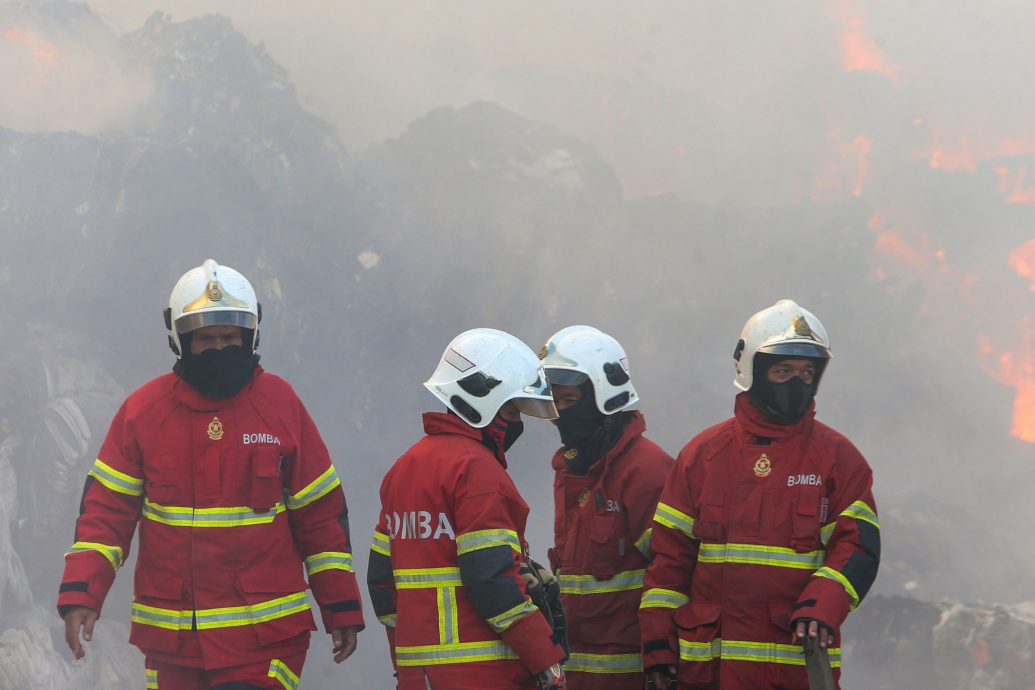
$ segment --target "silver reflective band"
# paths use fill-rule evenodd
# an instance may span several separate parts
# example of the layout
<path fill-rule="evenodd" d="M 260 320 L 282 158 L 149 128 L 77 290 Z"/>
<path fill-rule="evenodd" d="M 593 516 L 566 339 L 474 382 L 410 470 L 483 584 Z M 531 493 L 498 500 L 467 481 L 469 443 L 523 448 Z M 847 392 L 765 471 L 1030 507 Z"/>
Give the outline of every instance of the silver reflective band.
<path fill-rule="evenodd" d="M 643 586 L 645 572 L 644 568 L 635 570 L 622 572 L 607 580 L 597 580 L 591 575 L 566 575 L 562 573 L 559 577 L 561 592 L 565 594 L 577 595 L 624 591 L 638 589 Z"/>
<path fill-rule="evenodd" d="M 107 488 L 117 492 L 133 496 L 139 496 L 143 494 L 143 480 L 121 472 L 106 464 L 98 458 L 94 464 L 88 475 L 93 477 Z"/>
<path fill-rule="evenodd" d="M 413 589 L 462 586 L 459 568 L 455 567 L 444 567 L 442 568 L 412 569 L 403 569 L 393 570 L 393 575 L 397 588 L 404 589 Z"/>
<path fill-rule="evenodd" d="M 399 666 L 416 666 L 473 662 L 506 659 L 517 659 L 518 655 L 507 645 L 501 641 L 487 641 L 483 642 L 460 643 L 451 645 L 431 645 L 396 648 L 396 659 Z"/>
<path fill-rule="evenodd" d="M 160 505 L 145 499 L 142 511 L 144 518 L 167 525 L 194 527 L 236 527 L 272 523 L 278 514 L 285 511 L 284 503 L 279 503 L 269 511 L 257 512 L 248 507 L 233 507 L 199 508 Z"/>
<path fill-rule="evenodd" d="M 691 538 L 696 539 L 692 533 L 694 523 L 694 519 L 688 515 L 670 506 L 659 502 L 654 518 L 654 521 L 667 527 L 681 531 L 687 536 Z"/>
<path fill-rule="evenodd" d="M 457 554 L 461 555 L 479 549 L 503 545 L 509 546 L 518 553 L 522 551 L 520 542 L 517 533 L 511 530 L 499 529 L 488 529 L 463 534 L 456 536 Z"/>
<path fill-rule="evenodd" d="M 352 572 L 352 554 L 345 552 L 321 552 L 305 558 L 305 567 L 308 575 L 313 575 L 320 572 L 333 569 Z"/>
<path fill-rule="evenodd" d="M 564 672 L 579 672 L 609 674 L 622 673 L 642 673 L 642 656 L 637 653 L 615 654 L 595 654 L 572 652 L 569 657 L 568 661 L 563 664 Z"/>
<path fill-rule="evenodd" d="M 297 493 L 286 497 L 287 508 L 293 510 L 303 507 L 327 494 L 336 487 L 340 485 L 340 481 L 336 475 L 335 468 L 331 466 L 312 482 Z"/>
<path fill-rule="evenodd" d="M 705 543 L 700 546 L 697 562 L 706 563 L 737 563 L 811 570 L 819 568 L 825 560 L 825 551 L 821 550 L 800 553 L 788 548 L 747 544 L 713 544 Z"/>
<path fill-rule="evenodd" d="M 689 597 L 685 594 L 672 590 L 657 588 L 651 588 L 645 592 L 641 599 L 640 608 L 678 608 L 688 603 Z"/>
<path fill-rule="evenodd" d="M 193 620 L 197 620 L 197 629 L 211 629 L 256 624 L 310 610 L 304 591 L 256 604 L 240 606 L 196 610 L 178 610 L 155 607 L 134 602 L 131 611 L 131 620 L 139 624 L 175 630 L 192 629 Z"/>
<path fill-rule="evenodd" d="M 681 639 L 679 643 L 680 662 L 704 662 L 719 659 L 726 661 L 742 661 L 762 663 L 773 663 L 800 666 L 805 666 L 803 648 L 798 645 L 744 641 L 730 641 L 719 639 L 701 643 L 685 641 Z M 828 653 L 832 667 L 836 668 L 841 666 L 841 648 L 829 648 Z"/>
<path fill-rule="evenodd" d="M 510 609 L 486 620 L 496 633 L 502 633 L 519 620 L 538 611 L 538 607 L 530 600 L 526 599 L 525 601 Z"/>
<path fill-rule="evenodd" d="M 267 677 L 273 678 L 280 682 L 283 687 L 287 690 L 297 690 L 300 681 L 299 677 L 285 664 L 280 659 L 272 659 Z"/>

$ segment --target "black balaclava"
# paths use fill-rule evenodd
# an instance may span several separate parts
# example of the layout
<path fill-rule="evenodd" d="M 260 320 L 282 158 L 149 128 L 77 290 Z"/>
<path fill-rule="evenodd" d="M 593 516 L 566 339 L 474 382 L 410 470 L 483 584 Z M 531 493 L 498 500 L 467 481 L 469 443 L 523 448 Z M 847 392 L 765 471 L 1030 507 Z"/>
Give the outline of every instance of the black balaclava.
<path fill-rule="evenodd" d="M 774 355 L 759 353 L 754 358 L 752 386 L 749 393 L 753 403 L 771 419 L 779 424 L 790 425 L 798 423 L 803 417 L 813 400 L 826 363 L 825 359 L 810 357 Z M 816 365 L 816 374 L 811 384 L 806 384 L 798 375 L 782 383 L 775 383 L 768 380 L 767 373 L 771 366 L 785 359 L 807 359 Z"/>
<path fill-rule="evenodd" d="M 524 427 L 523 421 L 509 421 L 498 415 L 482 430 L 483 443 L 502 460 L 504 455 L 522 434 Z"/>
<path fill-rule="evenodd" d="M 190 344 L 189 333 L 180 336 L 184 356 L 174 364 L 173 371 L 205 397 L 220 399 L 233 397 L 250 382 L 260 356 L 241 346 L 228 346 L 221 349 L 209 349 L 196 356 L 190 355 Z"/>
<path fill-rule="evenodd" d="M 578 402 L 570 407 L 558 411 L 558 418 L 552 422 L 558 427 L 562 443 L 567 450 L 564 455 L 567 469 L 576 474 L 584 474 L 615 445 L 630 416 L 623 412 L 605 416 L 597 407 L 592 382 L 586 381 L 580 385 L 581 396 Z"/>

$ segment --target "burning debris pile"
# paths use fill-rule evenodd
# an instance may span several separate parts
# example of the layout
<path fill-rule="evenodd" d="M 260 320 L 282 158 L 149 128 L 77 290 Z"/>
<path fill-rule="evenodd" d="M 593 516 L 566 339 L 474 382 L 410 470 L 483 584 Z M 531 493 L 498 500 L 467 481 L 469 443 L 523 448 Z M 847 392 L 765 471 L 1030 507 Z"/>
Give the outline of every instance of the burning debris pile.
<path fill-rule="evenodd" d="M 369 497 L 385 469 L 417 432 L 418 414 L 429 406 L 419 386 L 448 338 L 473 324 L 507 328 L 533 343 L 571 322 L 597 324 L 620 336 L 632 358 L 652 437 L 670 451 L 730 412 L 733 341 L 746 315 L 782 296 L 794 297 L 824 318 L 837 356 L 819 395 L 819 417 L 853 436 L 874 467 L 886 543 L 874 596 L 850 618 L 845 689 L 886 687 L 1005 688 L 1030 688 L 1031 617 L 1019 602 L 1035 600 L 1035 584 L 1016 575 L 1035 570 L 1035 547 L 1004 536 L 1003 525 L 1029 524 L 1035 430 L 1035 339 L 1032 313 L 1035 255 L 1025 162 L 1035 148 L 946 144 L 924 126 L 894 141 L 863 125 L 831 129 L 829 155 L 794 202 L 762 206 L 743 200 L 694 205 L 669 194 L 627 202 L 613 171 L 587 143 L 489 103 L 434 110 L 394 140 L 348 154 L 331 128 L 301 109 L 284 71 L 220 17 L 177 23 L 157 14 L 138 31 L 118 37 L 80 5 L 59 2 L 0 4 L 0 42 L 41 71 L 67 49 L 67 24 L 97 26 L 105 45 L 146 73 L 147 98 L 132 101 L 132 124 L 74 131 L 0 129 L 0 283 L 3 381 L 0 463 L 18 480 L 0 491 L 0 688 L 139 687 L 139 657 L 124 644 L 131 574 L 123 572 L 108 603 L 86 666 L 72 673 L 52 605 L 80 482 L 122 393 L 170 366 L 159 312 L 176 277 L 210 255 L 252 277 L 264 305 L 262 360 L 294 382 L 319 422 L 347 483 L 357 554 L 366 551 L 375 508 Z M 510 468 L 534 506 L 529 539 L 545 551 L 551 519 L 545 475 L 555 438 L 531 427 Z M 367 632 L 354 663 L 334 670 L 314 651 L 307 687 L 390 687 L 387 658 L 378 632 Z M 844 52 L 846 80 L 900 79 L 900 74 L 858 23 L 848 18 Z M 943 599 L 1006 602 L 998 609 L 926 603 Z M 894 88 L 865 81 L 874 102 Z"/>

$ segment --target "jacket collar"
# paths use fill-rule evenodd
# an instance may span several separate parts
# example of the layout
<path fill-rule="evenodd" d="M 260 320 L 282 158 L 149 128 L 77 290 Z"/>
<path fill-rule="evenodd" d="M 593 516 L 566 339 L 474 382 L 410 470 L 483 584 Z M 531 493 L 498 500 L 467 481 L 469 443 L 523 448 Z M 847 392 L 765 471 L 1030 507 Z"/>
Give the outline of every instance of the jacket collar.
<path fill-rule="evenodd" d="M 422 415 L 425 434 L 429 435 L 450 434 L 456 434 L 468 437 L 482 443 L 482 430 L 470 426 L 454 414 L 435 412 L 426 412 Z"/>
<path fill-rule="evenodd" d="M 621 434 L 615 444 L 596 462 L 591 465 L 587 472 L 586 476 L 590 476 L 605 472 L 611 463 L 624 452 L 632 442 L 646 431 L 646 423 L 643 414 L 637 410 L 627 412 L 629 418 L 624 427 Z M 566 470 L 563 447 L 554 454 L 551 464 L 555 471 Z"/>
<path fill-rule="evenodd" d="M 743 392 L 736 396 L 734 411 L 737 422 L 747 432 L 757 437 L 776 439 L 785 439 L 809 432 L 813 425 L 815 414 L 815 399 L 811 402 L 809 407 L 802 419 L 795 424 L 789 425 L 779 424 L 769 419 L 750 399 L 749 393 Z"/>
<path fill-rule="evenodd" d="M 174 374 L 173 392 L 177 399 L 191 409 L 198 411 L 210 411 L 228 408 L 236 404 L 250 393 L 251 389 L 264 371 L 260 365 L 256 365 L 251 379 L 247 385 L 236 394 L 229 398 L 216 399 L 204 396 L 184 380 Z"/>

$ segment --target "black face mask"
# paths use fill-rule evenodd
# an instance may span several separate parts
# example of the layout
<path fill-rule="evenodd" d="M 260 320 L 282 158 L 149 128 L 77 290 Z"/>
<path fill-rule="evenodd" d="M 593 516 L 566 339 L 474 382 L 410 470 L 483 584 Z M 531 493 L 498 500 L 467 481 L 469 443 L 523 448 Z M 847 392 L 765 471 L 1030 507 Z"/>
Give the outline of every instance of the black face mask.
<path fill-rule="evenodd" d="M 205 397 L 220 399 L 233 397 L 250 382 L 259 359 L 259 355 L 251 353 L 242 346 L 230 346 L 220 349 L 207 349 L 199 355 L 186 357 L 177 361 L 172 370 Z"/>
<path fill-rule="evenodd" d="M 503 440 L 503 447 L 504 451 L 510 450 L 510 448 L 522 434 L 524 429 L 524 425 L 523 421 L 508 421 L 506 431 Z"/>
<path fill-rule="evenodd" d="M 764 411 L 775 421 L 781 424 L 794 424 L 801 420 L 813 399 L 816 391 L 816 384 L 807 384 L 797 375 L 785 382 L 777 383 L 768 381 L 760 382 L 760 386 L 753 387 L 752 396 Z"/>
<path fill-rule="evenodd" d="M 584 391 L 582 396 L 576 404 L 563 410 L 558 411 L 558 418 L 552 422 L 558 427 L 563 445 L 570 448 L 584 446 L 595 438 L 601 430 L 605 416 L 597 409 L 592 390 L 587 395 Z"/>

